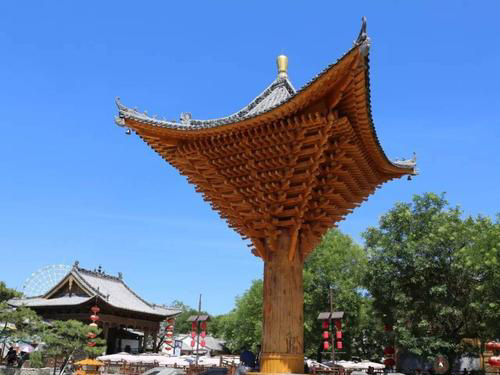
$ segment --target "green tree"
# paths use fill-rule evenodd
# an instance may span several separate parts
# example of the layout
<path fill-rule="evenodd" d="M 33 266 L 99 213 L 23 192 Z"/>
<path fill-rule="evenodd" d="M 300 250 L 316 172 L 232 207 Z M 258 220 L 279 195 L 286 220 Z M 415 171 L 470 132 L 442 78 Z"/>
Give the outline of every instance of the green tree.
<path fill-rule="evenodd" d="M 14 289 L 8 288 L 5 283 L 6 282 L 0 281 L 0 303 L 5 302 L 10 299 L 13 298 L 22 296 L 20 295 L 22 294 Z"/>
<path fill-rule="evenodd" d="M 54 358 L 58 363 L 62 363 L 61 370 L 72 357 L 77 356 L 86 355 L 92 357 L 102 354 L 105 350 L 105 341 L 98 337 L 91 339 L 96 342 L 96 346 L 92 347 L 87 346 L 89 339 L 87 336 L 90 332 L 98 336 L 101 331 L 99 328 L 90 326 L 79 321 L 74 320 L 60 321 L 56 320 L 46 325 L 41 334 L 41 338 L 45 345 L 43 351 L 43 355 L 49 358 Z"/>
<path fill-rule="evenodd" d="M 0 352 L 4 351 L 7 342 L 15 342 L 23 340 L 33 340 L 37 338 L 42 325 L 42 320 L 33 310 L 23 307 L 14 308 L 8 305 L 6 301 L 12 298 L 21 296 L 21 294 L 13 289 L 8 288 L 4 282 L 0 282 L 0 339 L 2 343 L 0 347 Z"/>
<path fill-rule="evenodd" d="M 484 316 L 490 314 L 489 320 L 498 319 L 498 298 L 492 301 L 496 311 L 477 299 L 491 292 L 493 285 L 489 284 L 493 278 L 493 259 L 490 268 L 484 266 L 483 261 L 474 256 L 479 251 L 487 253 L 489 258 L 498 260 L 498 224 L 483 218 L 462 218 L 463 214 L 459 207 L 450 207 L 443 195 L 429 193 L 415 197 L 411 203 L 398 203 L 380 219 L 379 228 L 369 228 L 364 233 L 369 260 L 365 283 L 374 300 L 373 306 L 386 323 L 395 323 L 395 342 L 401 349 L 430 358 L 438 354 L 448 355 L 451 364 L 464 349 L 463 338 L 476 337 L 484 330 Z M 485 275 L 479 274 L 478 269 L 485 270 Z M 482 309 L 489 309 L 487 313 Z"/>
<path fill-rule="evenodd" d="M 262 280 L 254 280 L 250 288 L 241 296 L 236 298 L 235 308 L 227 314 L 219 318 L 218 326 L 221 334 L 226 341 L 226 346 L 233 352 L 239 352 L 241 349 L 246 348 L 256 351 L 258 345 L 260 345 L 262 334 L 262 301 L 263 285 Z"/>
<path fill-rule="evenodd" d="M 363 295 L 362 284 L 367 262 L 363 248 L 355 243 L 348 235 L 343 234 L 337 229 L 332 229 L 326 233 L 321 242 L 306 260 L 304 266 L 304 319 L 305 327 L 304 331 L 305 355 L 316 358 L 318 351 L 322 351 L 321 322 L 317 320 L 318 314 L 325 311 L 330 311 L 329 294 L 330 287 L 333 292 L 333 306 L 334 310 L 346 312 L 343 321 L 343 331 L 344 357 L 349 358 L 353 356 L 365 356 L 363 347 L 366 340 L 363 336 L 365 332 L 361 327 L 362 323 L 368 318 L 367 307 L 370 303 Z"/>

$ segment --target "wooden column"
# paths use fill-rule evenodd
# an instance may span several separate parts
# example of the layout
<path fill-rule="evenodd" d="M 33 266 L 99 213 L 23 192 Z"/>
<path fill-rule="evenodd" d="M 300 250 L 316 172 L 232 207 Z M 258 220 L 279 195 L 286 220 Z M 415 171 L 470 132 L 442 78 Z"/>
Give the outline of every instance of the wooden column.
<path fill-rule="evenodd" d="M 276 248 L 268 253 L 268 258 L 264 264 L 263 311 L 263 333 L 262 352 L 260 372 L 265 373 L 303 373 L 304 369 L 303 338 L 303 262 L 297 251 L 291 260 L 289 256 L 291 239 L 290 233 L 284 233 L 278 239 Z"/>

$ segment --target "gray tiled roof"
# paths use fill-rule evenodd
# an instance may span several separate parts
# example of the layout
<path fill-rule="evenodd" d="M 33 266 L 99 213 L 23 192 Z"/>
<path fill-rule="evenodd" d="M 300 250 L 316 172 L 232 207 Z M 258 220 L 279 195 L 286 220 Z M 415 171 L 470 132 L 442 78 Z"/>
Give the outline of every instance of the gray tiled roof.
<path fill-rule="evenodd" d="M 18 307 L 19 306 L 35 307 L 42 306 L 63 306 L 78 305 L 86 302 L 93 297 L 71 296 L 58 297 L 60 298 L 47 299 L 42 297 L 24 298 L 18 298 L 9 300 L 8 303 L 9 305 Z"/>
<path fill-rule="evenodd" d="M 248 118 L 254 117 L 280 105 L 295 95 L 296 91 L 287 77 L 278 77 L 258 96 L 242 109 L 232 115 L 221 118 L 202 120 L 187 118 L 183 119 L 181 114 L 181 122 L 169 121 L 148 116 L 146 113 L 142 113 L 137 110 L 129 108 L 123 105 L 118 97 L 116 103 L 119 110 L 119 115 L 116 119 L 117 124 L 121 125 L 121 121 L 126 118 L 130 118 L 151 125 L 175 129 L 194 130 L 202 128 L 207 128 L 241 121 Z"/>
<path fill-rule="evenodd" d="M 75 305 L 83 303 L 97 296 L 113 307 L 130 311 L 166 317 L 180 313 L 179 309 L 156 305 L 145 301 L 128 287 L 121 278 L 106 274 L 102 272 L 92 271 L 80 268 L 75 265 L 69 273 L 53 288 L 44 295 L 40 297 L 20 299 L 13 299 L 9 300 L 9 304 L 13 306 L 19 306 L 24 305 L 28 307 Z M 55 298 L 50 298 L 50 293 L 60 287 L 71 274 L 76 281 L 80 283 L 89 295 L 84 297 L 75 295 L 71 296 L 67 295 Z"/>

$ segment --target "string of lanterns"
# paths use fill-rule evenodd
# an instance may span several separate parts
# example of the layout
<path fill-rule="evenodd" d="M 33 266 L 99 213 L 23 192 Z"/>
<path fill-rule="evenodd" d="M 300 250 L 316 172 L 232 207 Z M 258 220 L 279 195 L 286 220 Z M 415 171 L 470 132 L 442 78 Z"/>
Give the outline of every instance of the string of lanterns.
<path fill-rule="evenodd" d="M 335 339 L 332 335 L 332 346 L 335 342 L 336 346 L 336 349 L 341 350 L 343 349 L 343 345 L 342 338 L 343 337 L 342 330 L 342 324 L 340 319 L 334 319 L 335 333 Z M 323 349 L 327 351 L 330 347 L 330 343 L 329 341 L 330 335 L 330 319 L 326 319 L 322 321 L 323 334 L 322 332 L 323 344 Z"/>
<path fill-rule="evenodd" d="M 93 322 L 88 325 L 91 327 L 97 327 L 97 323 L 96 322 L 100 319 L 98 315 L 99 311 L 100 313 L 100 308 L 96 305 L 95 305 L 90 309 L 92 313 L 89 319 Z M 92 347 L 96 346 L 96 342 L 95 339 L 97 335 L 96 334 L 92 332 L 88 332 L 87 334 L 87 338 L 89 339 L 87 343 L 87 346 Z"/>
<path fill-rule="evenodd" d="M 393 346 L 387 345 L 384 349 L 384 357 L 385 357 L 384 361 L 384 365 L 388 367 L 392 367 L 396 365 L 395 358 L 395 350 Z M 393 330 L 393 325 L 391 324 L 385 324 L 384 326 L 384 330 L 389 336 Z"/>
<path fill-rule="evenodd" d="M 485 344 L 485 348 L 493 352 L 498 351 L 500 351 L 500 342 L 498 342 L 490 341 Z M 496 355 L 498 356 L 491 356 L 488 361 L 489 366 L 494 367 L 500 367 L 500 356 Z"/>
<path fill-rule="evenodd" d="M 191 343 L 191 347 L 195 348 L 196 344 L 196 343 L 199 338 L 197 338 L 198 334 L 198 325 L 199 321 L 193 321 L 192 324 L 192 329 L 191 336 L 192 338 Z M 203 347 L 207 346 L 206 345 L 206 340 L 205 342 L 206 335 L 207 325 L 206 321 L 204 321 L 199 324 L 200 326 L 201 332 L 199 333 L 199 337 L 201 337 L 200 345 Z"/>
<path fill-rule="evenodd" d="M 174 331 L 175 319 L 173 318 L 168 318 L 166 319 L 165 338 L 165 344 L 167 345 L 166 350 L 169 351 L 173 349 L 174 345 L 174 339 L 173 341 Z"/>

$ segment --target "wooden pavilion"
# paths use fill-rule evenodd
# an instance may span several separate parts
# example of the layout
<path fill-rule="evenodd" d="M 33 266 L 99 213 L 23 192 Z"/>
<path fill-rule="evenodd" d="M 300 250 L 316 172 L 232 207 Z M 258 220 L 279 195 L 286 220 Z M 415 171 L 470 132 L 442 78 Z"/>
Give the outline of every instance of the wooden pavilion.
<path fill-rule="evenodd" d="M 100 308 L 98 325 L 103 331 L 103 335 L 106 342 L 108 354 L 124 351 L 128 345 L 131 351 L 144 352 L 147 340 L 156 342 L 157 337 L 161 322 L 180 313 L 178 309 L 152 304 L 143 299 L 125 284 L 121 273 L 116 276 L 109 275 L 102 271 L 100 267 L 96 270 L 92 271 L 80 267 L 76 261 L 70 272 L 50 290 L 43 295 L 36 297 L 11 299 L 7 302 L 12 306 L 25 306 L 34 310 L 43 318 L 47 320 L 68 320 L 73 319 L 86 323 L 90 323 L 91 307 L 96 305 Z"/>
<path fill-rule="evenodd" d="M 303 373 L 303 287 L 302 272 L 304 259 L 312 252 L 325 232 L 341 220 L 386 181 L 416 174 L 415 159 L 393 162 L 387 158 L 378 140 L 371 115 L 369 73 L 369 53 L 370 41 L 366 33 L 366 22 L 364 18 L 362 28 L 352 48 L 300 89 L 296 91 L 287 76 L 287 56 L 278 56 L 278 76 L 263 92 L 238 112 L 223 118 L 204 120 L 193 119 L 189 113 L 183 113 L 179 122 L 163 120 L 127 107 L 117 100 L 118 112 L 116 123 L 137 134 L 166 161 L 178 169 L 229 225 L 244 238 L 251 241 L 252 252 L 264 261 L 264 287 L 263 332 L 261 371 L 265 373 Z"/>

